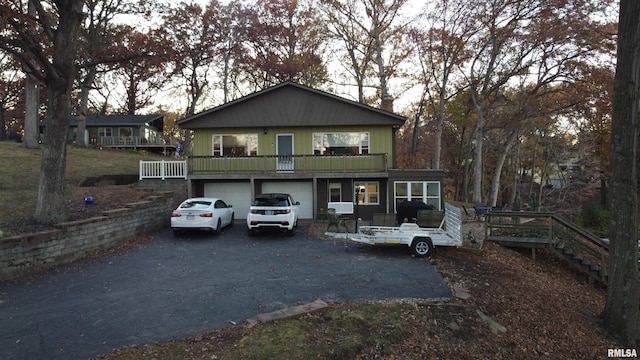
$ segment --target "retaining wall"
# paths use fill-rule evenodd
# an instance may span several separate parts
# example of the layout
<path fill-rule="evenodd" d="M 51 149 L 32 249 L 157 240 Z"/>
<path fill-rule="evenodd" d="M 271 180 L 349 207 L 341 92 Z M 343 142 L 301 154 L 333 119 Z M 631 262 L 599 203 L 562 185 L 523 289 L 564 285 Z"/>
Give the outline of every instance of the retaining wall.
<path fill-rule="evenodd" d="M 156 192 L 145 201 L 127 204 L 121 208 L 103 212 L 102 216 L 76 221 L 62 223 L 55 226 L 55 230 L 4 238 L 0 238 L 0 281 L 18 277 L 23 275 L 80 259 L 92 252 L 117 246 L 137 237 L 159 231 L 168 226 L 170 219 L 168 215 L 174 208 L 174 194 L 170 192 Z"/>
<path fill-rule="evenodd" d="M 171 210 L 175 209 L 180 203 L 189 197 L 188 192 L 188 184 L 187 180 L 181 179 L 167 179 L 163 180 L 159 179 L 143 179 L 135 183 L 134 187 L 142 189 L 150 189 L 159 192 L 172 192 L 173 200 L 173 207 Z"/>

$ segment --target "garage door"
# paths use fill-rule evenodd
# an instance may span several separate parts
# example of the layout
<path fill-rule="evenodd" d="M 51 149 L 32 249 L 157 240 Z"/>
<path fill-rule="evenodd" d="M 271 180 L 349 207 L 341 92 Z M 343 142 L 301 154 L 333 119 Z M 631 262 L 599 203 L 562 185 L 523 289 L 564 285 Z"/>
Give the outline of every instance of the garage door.
<path fill-rule="evenodd" d="M 287 193 L 291 195 L 295 201 L 300 202 L 299 211 L 299 218 L 304 219 L 313 219 L 313 184 L 310 182 L 265 182 L 262 186 L 262 193 Z"/>
<path fill-rule="evenodd" d="M 233 206 L 236 219 L 246 219 L 252 199 L 251 198 L 251 186 L 249 182 L 234 182 L 226 183 L 224 182 L 220 183 L 217 182 L 213 183 L 206 183 L 204 186 L 204 194 L 208 197 L 217 197 L 222 199 Z"/>

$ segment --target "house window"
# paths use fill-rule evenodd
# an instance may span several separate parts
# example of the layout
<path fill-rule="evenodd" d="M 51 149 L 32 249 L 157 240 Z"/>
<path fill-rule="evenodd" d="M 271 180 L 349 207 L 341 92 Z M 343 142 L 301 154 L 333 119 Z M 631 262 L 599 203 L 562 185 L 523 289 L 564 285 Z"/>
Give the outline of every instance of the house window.
<path fill-rule="evenodd" d="M 427 204 L 432 205 L 437 209 L 441 211 L 440 187 L 440 183 L 436 181 L 420 181 L 416 182 L 394 182 L 394 192 L 395 206 L 405 201 L 421 201 Z"/>
<path fill-rule="evenodd" d="M 98 136 L 103 137 L 109 137 L 113 136 L 113 131 L 111 127 L 102 127 L 98 128 Z"/>
<path fill-rule="evenodd" d="M 315 155 L 350 155 L 369 154 L 369 133 L 346 132 L 342 133 L 313 133 L 313 151 Z"/>
<path fill-rule="evenodd" d="M 132 143 L 133 139 L 133 129 L 130 127 L 122 127 L 124 128 L 119 128 L 119 134 L 120 142 L 125 143 Z"/>
<path fill-rule="evenodd" d="M 341 183 L 329 183 L 329 202 L 340 202 L 342 201 L 341 192 Z"/>
<path fill-rule="evenodd" d="M 213 156 L 257 156 L 258 152 L 258 139 L 257 134 L 231 134 L 229 135 L 213 135 L 212 144 L 212 152 Z"/>
<path fill-rule="evenodd" d="M 354 191 L 357 190 L 357 200 L 358 204 L 363 205 L 379 205 L 379 182 L 360 182 L 355 184 Z"/>

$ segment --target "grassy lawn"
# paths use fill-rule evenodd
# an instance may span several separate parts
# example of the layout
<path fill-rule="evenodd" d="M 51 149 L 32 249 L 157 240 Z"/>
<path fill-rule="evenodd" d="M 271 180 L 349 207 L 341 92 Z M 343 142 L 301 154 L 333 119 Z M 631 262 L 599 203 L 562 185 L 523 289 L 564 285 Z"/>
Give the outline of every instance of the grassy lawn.
<path fill-rule="evenodd" d="M 41 149 L 27 149 L 22 147 L 20 143 L 9 141 L 0 142 L 0 199 L 1 204 L 11 204 L 11 211 L 0 211 L 0 223 L 6 222 L 9 218 L 28 216 L 32 215 L 35 211 L 40 173 Z M 67 155 L 66 186 L 76 186 L 86 177 L 105 175 L 138 174 L 139 160 L 155 160 L 167 158 L 157 155 L 131 151 L 84 148 L 69 146 Z"/>

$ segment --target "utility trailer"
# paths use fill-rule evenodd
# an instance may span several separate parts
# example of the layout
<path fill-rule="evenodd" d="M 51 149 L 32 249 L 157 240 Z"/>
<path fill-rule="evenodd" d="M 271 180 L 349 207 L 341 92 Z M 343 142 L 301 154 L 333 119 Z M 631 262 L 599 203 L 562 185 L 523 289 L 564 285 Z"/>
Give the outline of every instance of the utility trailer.
<path fill-rule="evenodd" d="M 431 255 L 432 251 L 435 246 L 462 246 L 462 240 L 461 227 L 462 223 L 460 208 L 445 202 L 445 215 L 439 227 L 437 228 L 422 228 L 414 223 L 404 223 L 397 227 L 381 226 L 361 226 L 356 234 L 349 236 L 348 239 L 353 242 L 378 246 L 392 246 L 402 245 L 409 246 L 416 257 L 427 257 Z"/>

